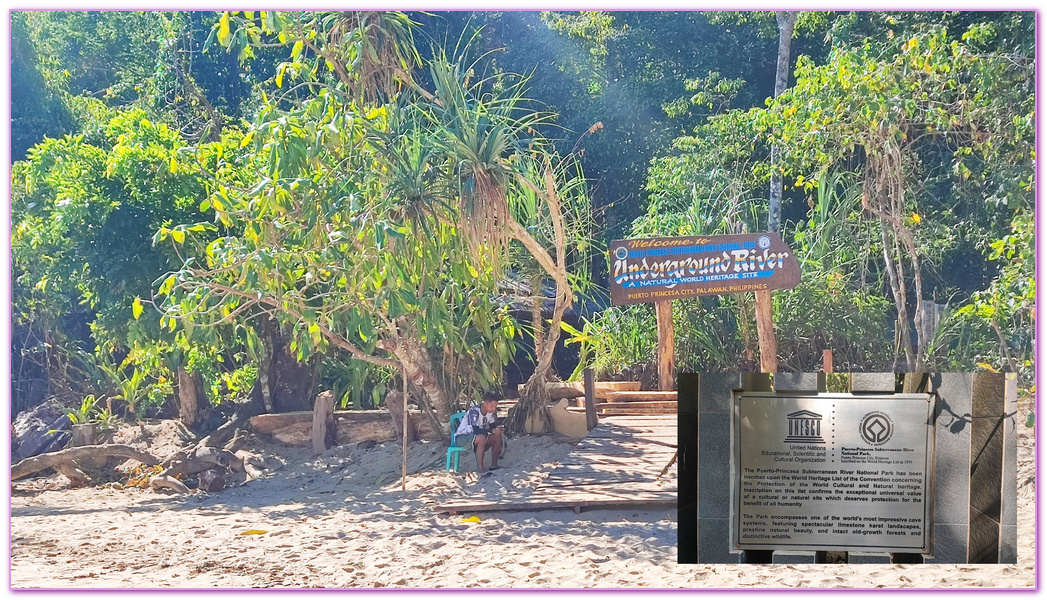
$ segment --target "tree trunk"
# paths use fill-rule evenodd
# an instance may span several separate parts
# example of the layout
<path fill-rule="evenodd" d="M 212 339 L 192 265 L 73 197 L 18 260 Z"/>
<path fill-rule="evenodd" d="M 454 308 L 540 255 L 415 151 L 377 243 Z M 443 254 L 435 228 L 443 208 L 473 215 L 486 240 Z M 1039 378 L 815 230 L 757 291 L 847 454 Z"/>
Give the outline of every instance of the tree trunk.
<path fill-rule="evenodd" d="M 566 237 L 561 203 L 556 193 L 556 186 L 551 167 L 547 163 L 544 175 L 545 190 L 540 189 L 525 178 L 520 178 L 520 182 L 545 198 L 552 224 L 556 257 L 554 261 L 547 251 L 513 218 L 508 224 L 513 237 L 523 244 L 543 269 L 556 283 L 556 293 L 553 316 L 540 345 L 536 343 L 535 349 L 537 360 L 535 371 L 525 385 L 519 401 L 510 411 L 505 422 L 506 430 L 510 433 L 523 432 L 530 417 L 539 420 L 539 431 L 547 431 L 551 428 L 548 411 L 549 391 L 545 384 L 560 337 L 562 317 L 573 301 L 573 292 L 569 283 L 566 262 Z"/>
<path fill-rule="evenodd" d="M 279 324 L 270 318 L 262 321 L 261 334 L 265 351 L 259 370 L 259 381 L 264 405 L 267 411 L 276 413 L 311 410 L 316 393 L 319 368 L 320 354 L 313 355 L 307 362 L 299 362 L 289 347 L 290 339 L 282 330 Z"/>
<path fill-rule="evenodd" d="M 782 95 L 787 86 L 790 65 L 791 43 L 799 11 L 776 11 L 776 18 L 779 30 L 779 41 L 774 96 Z M 772 174 L 769 195 L 769 215 L 768 230 L 775 233 L 780 233 L 781 223 L 781 202 L 783 182 L 781 172 L 777 169 L 778 159 L 778 150 L 776 146 L 771 147 L 771 156 Z"/>
<path fill-rule="evenodd" d="M 446 443 L 450 443 L 449 426 L 452 404 L 451 396 L 443 389 L 433 368 L 428 349 L 419 341 L 411 338 L 397 337 L 391 335 L 377 342 L 377 347 L 394 355 L 400 362 L 407 375 L 408 380 L 424 392 L 429 402 L 420 402 L 421 409 L 430 419 Z"/>

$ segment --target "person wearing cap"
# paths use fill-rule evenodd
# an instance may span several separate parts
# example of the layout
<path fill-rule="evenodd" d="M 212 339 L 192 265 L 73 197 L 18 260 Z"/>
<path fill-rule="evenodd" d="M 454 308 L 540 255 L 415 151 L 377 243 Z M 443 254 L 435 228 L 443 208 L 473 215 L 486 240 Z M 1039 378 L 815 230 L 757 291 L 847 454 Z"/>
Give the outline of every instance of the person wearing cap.
<path fill-rule="evenodd" d="M 470 440 L 476 457 L 478 473 L 482 475 L 487 471 L 500 468 L 498 462 L 503 446 L 504 427 L 500 425 L 495 426 L 495 416 L 500 396 L 494 392 L 488 392 L 484 397 L 481 403 L 468 409 L 455 433 L 456 443 L 460 446 L 468 447 Z M 484 455 L 487 450 L 491 450 L 491 464 L 488 469 L 484 469 Z"/>

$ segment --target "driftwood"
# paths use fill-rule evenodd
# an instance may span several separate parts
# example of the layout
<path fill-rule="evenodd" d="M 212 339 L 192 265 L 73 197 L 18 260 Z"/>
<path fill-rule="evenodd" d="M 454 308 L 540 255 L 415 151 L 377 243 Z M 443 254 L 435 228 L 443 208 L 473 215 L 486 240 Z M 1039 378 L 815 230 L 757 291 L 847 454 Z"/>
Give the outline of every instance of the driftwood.
<path fill-rule="evenodd" d="M 69 479 L 72 487 L 79 487 L 85 485 L 91 481 L 91 478 L 79 468 L 78 464 L 71 462 L 58 463 L 54 466 L 55 470 Z"/>
<path fill-rule="evenodd" d="M 195 447 L 178 453 L 164 462 L 165 470 L 160 474 L 178 477 L 187 477 L 211 469 L 217 466 L 233 470 L 243 470 L 242 461 L 233 453 L 226 450 L 203 446 L 205 447 Z"/>
<path fill-rule="evenodd" d="M 149 487 L 155 490 L 166 488 L 182 494 L 189 494 L 190 490 L 180 481 L 168 475 L 158 475 L 151 478 L 149 482 Z"/>
<path fill-rule="evenodd" d="M 330 448 L 336 446 L 336 423 L 334 415 L 334 394 L 330 391 L 324 391 L 317 395 L 314 406 L 311 432 L 313 452 L 319 455 L 323 454 Z"/>
<path fill-rule="evenodd" d="M 261 413 L 261 408 L 255 401 L 250 401 L 239 405 L 234 411 L 233 415 L 221 426 L 201 440 L 196 446 L 199 447 L 215 447 L 222 446 L 233 437 L 237 430 L 242 428 L 247 424 L 251 417 L 255 416 Z"/>
<path fill-rule="evenodd" d="M 669 462 L 662 470 L 657 477 L 660 478 L 665 475 L 672 466 L 672 465 L 676 463 L 678 459 L 678 449 L 674 454 Z"/>
<path fill-rule="evenodd" d="M 134 459 L 149 466 L 159 464 L 160 460 L 150 454 L 127 445 L 115 444 L 105 444 L 101 445 L 81 446 L 44 454 L 28 458 L 12 466 L 11 479 L 15 480 L 26 477 L 47 468 L 58 468 L 58 465 L 73 463 L 79 460 L 101 456 L 115 456 Z"/>
<path fill-rule="evenodd" d="M 223 474 L 218 469 L 210 469 L 200 473 L 198 478 L 199 484 L 198 488 L 207 492 L 215 492 L 220 491 L 226 487 L 226 480 Z"/>
<path fill-rule="evenodd" d="M 234 454 L 241 462 L 243 469 L 250 479 L 258 479 L 264 476 L 265 470 L 269 467 L 263 457 L 245 450 L 239 450 Z"/>

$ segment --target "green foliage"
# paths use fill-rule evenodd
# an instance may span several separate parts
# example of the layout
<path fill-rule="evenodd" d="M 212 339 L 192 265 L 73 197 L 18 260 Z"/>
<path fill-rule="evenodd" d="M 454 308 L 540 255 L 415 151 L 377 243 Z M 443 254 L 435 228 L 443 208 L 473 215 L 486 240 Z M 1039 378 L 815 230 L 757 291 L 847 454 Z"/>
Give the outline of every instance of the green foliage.
<path fill-rule="evenodd" d="M 248 397 L 251 389 L 257 380 L 258 367 L 261 357 L 257 352 L 259 343 L 253 329 L 241 326 L 235 326 L 231 334 L 227 331 L 218 338 L 218 343 L 199 341 L 194 343 L 182 336 L 178 336 L 179 351 L 169 350 L 169 354 L 184 354 L 184 366 L 187 372 L 200 375 L 208 399 L 213 406 Z M 245 348 L 239 352 L 230 352 L 231 348 Z M 203 337 L 202 332 L 198 332 L 197 337 Z"/>
<path fill-rule="evenodd" d="M 89 395 L 84 397 L 80 407 L 66 413 L 73 425 L 89 423 L 94 414 L 97 401 L 94 395 Z"/>
<path fill-rule="evenodd" d="M 1035 304 L 1034 239 L 1033 219 L 1028 213 L 1019 213 L 1012 224 L 1012 232 L 991 244 L 988 259 L 1002 263 L 999 274 L 986 289 L 974 293 L 968 302 L 946 316 L 938 357 L 944 367 L 957 368 L 961 365 L 985 364 L 996 370 L 1017 371 L 1025 383 L 1033 380 L 1033 313 Z"/>
<path fill-rule="evenodd" d="M 570 378 L 575 381 L 585 368 L 593 368 L 597 378 L 609 378 L 633 367 L 648 368 L 655 362 L 656 332 L 654 313 L 650 306 L 638 305 L 612 308 L 599 313 L 594 319 L 586 321 L 581 332 L 565 323 L 560 326 L 570 335 L 564 342 L 568 344 L 581 344 L 579 366 Z"/>
<path fill-rule="evenodd" d="M 109 362 L 105 357 L 101 357 L 97 364 L 108 380 L 106 384 L 111 391 L 110 395 L 113 399 L 122 400 L 136 417 L 142 418 L 159 409 L 173 394 L 173 376 L 165 361 L 165 346 L 157 344 L 141 345 L 136 344 L 125 359 L 116 364 Z"/>

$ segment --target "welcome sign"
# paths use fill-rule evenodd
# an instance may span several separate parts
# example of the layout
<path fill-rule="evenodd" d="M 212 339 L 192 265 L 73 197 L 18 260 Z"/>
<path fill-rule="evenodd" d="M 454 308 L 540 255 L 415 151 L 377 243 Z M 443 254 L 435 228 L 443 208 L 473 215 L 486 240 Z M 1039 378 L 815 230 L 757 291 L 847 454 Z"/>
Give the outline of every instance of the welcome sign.
<path fill-rule="evenodd" d="M 611 265 L 610 289 L 612 306 L 712 295 L 792 288 L 800 283 L 800 270 L 798 262 L 790 249 L 776 233 L 768 233 L 617 240 L 610 245 Z"/>
<path fill-rule="evenodd" d="M 799 395 L 765 392 L 736 392 L 732 398 L 730 550 L 845 550 L 849 551 L 931 553 L 932 529 L 935 445 L 934 397 L 927 394 L 860 395 L 832 394 Z"/>

